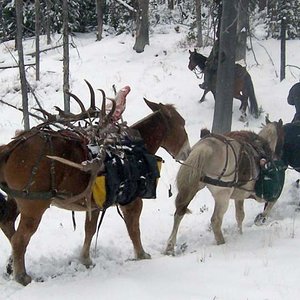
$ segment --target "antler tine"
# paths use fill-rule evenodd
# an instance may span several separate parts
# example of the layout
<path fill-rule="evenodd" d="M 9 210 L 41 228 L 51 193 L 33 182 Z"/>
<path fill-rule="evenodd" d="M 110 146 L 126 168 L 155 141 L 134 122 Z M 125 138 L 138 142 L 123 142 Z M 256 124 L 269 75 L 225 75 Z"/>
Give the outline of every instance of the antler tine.
<path fill-rule="evenodd" d="M 105 90 L 99 89 L 97 89 L 101 92 L 103 99 L 101 109 L 101 115 L 103 119 L 105 118 L 106 114 L 106 95 L 104 91 Z"/>
<path fill-rule="evenodd" d="M 91 100 L 90 101 L 91 103 L 90 108 L 94 110 L 95 110 L 96 106 L 95 105 L 95 94 L 94 90 L 91 85 L 87 80 L 85 80 L 86 84 L 87 84 L 90 91 L 91 96 Z"/>
<path fill-rule="evenodd" d="M 110 121 L 115 111 L 116 107 L 116 101 L 113 99 L 109 99 L 112 103 L 112 107 L 110 111 L 105 117 L 105 122 L 106 122 Z"/>
<path fill-rule="evenodd" d="M 51 122 L 55 120 L 56 118 L 56 116 L 52 114 L 41 108 L 34 108 L 35 110 L 40 112 L 45 116 L 43 117 L 47 117 L 48 120 L 47 121 Z"/>
<path fill-rule="evenodd" d="M 83 103 L 82 102 L 77 96 L 72 93 L 67 91 L 66 93 L 74 99 L 79 105 L 82 113 L 86 112 L 86 110 Z"/>
<path fill-rule="evenodd" d="M 117 92 L 115 84 L 113 84 L 112 87 L 115 97 L 117 93 Z"/>

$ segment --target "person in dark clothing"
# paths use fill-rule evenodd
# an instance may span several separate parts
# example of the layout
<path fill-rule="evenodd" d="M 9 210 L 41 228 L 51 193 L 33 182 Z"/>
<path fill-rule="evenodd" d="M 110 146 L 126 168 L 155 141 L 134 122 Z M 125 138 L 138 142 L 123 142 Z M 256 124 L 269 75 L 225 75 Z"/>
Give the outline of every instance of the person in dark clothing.
<path fill-rule="evenodd" d="M 216 39 L 214 43 L 213 47 L 207 59 L 205 68 L 204 73 L 204 79 L 203 83 L 199 85 L 199 87 L 205 90 L 210 88 L 209 87 L 213 79 L 217 72 L 218 67 L 219 45 L 220 33 L 221 27 L 222 5 L 222 1 L 220 0 L 215 0 L 215 3 L 217 7 L 217 16 L 216 14 L 217 22 Z"/>
<path fill-rule="evenodd" d="M 293 105 L 295 106 L 296 112 L 292 121 L 292 123 L 299 121 L 300 121 L 300 82 L 294 84 L 290 90 L 289 93 L 287 100 L 288 104 Z"/>
<path fill-rule="evenodd" d="M 218 67 L 219 46 L 219 40 L 216 40 L 212 49 L 208 57 L 205 65 L 204 74 L 204 79 L 203 83 L 198 86 L 203 89 L 205 89 L 204 90 L 209 88 L 213 79 L 213 78 L 216 74 Z"/>

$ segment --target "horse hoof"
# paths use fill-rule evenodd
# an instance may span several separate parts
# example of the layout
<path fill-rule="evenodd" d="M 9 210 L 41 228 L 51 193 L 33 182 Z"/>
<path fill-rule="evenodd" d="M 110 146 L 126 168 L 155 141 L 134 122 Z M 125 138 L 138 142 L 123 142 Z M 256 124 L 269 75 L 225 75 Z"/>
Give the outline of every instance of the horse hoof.
<path fill-rule="evenodd" d="M 217 241 L 217 245 L 221 245 L 225 244 L 225 240 L 223 239 L 224 240 Z"/>
<path fill-rule="evenodd" d="M 169 256 L 175 256 L 175 251 L 172 249 L 168 249 L 166 250 L 165 250 L 163 254 Z"/>
<path fill-rule="evenodd" d="M 174 246 L 170 245 L 169 244 L 164 252 L 164 255 L 171 256 L 175 256 Z"/>
<path fill-rule="evenodd" d="M 32 278 L 30 276 L 25 273 L 21 273 L 23 274 L 19 274 L 15 276 L 15 279 L 16 281 L 24 286 L 27 286 L 30 282 L 31 284 Z"/>
<path fill-rule="evenodd" d="M 80 261 L 87 269 L 92 268 L 95 266 L 95 265 L 90 258 L 80 258 Z"/>
<path fill-rule="evenodd" d="M 141 254 L 137 255 L 136 259 L 139 260 L 147 259 L 151 259 L 151 255 L 145 252 L 144 252 Z"/>
<path fill-rule="evenodd" d="M 239 121 L 243 122 L 243 123 L 247 121 L 247 117 L 243 115 L 242 115 L 239 117 Z"/>
<path fill-rule="evenodd" d="M 254 221 L 254 224 L 258 226 L 260 226 L 264 224 L 265 224 L 267 218 L 265 216 L 264 217 L 262 213 L 261 213 L 257 215 Z"/>

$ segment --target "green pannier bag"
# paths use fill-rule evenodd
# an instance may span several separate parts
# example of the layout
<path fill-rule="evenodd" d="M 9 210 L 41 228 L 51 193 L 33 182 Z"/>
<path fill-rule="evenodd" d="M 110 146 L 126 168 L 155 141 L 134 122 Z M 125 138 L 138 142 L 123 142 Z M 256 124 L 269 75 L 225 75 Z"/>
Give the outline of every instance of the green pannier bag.
<path fill-rule="evenodd" d="M 282 191 L 284 183 L 285 177 L 285 171 L 287 167 L 282 160 L 276 160 L 266 164 L 261 170 L 259 177 L 255 184 L 255 191 L 257 196 L 269 202 L 273 202 L 278 199 Z"/>

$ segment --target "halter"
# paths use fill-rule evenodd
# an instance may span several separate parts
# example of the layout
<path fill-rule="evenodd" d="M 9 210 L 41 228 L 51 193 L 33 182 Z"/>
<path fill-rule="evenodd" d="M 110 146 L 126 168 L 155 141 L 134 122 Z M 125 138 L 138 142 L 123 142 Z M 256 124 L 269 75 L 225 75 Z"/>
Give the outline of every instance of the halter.
<path fill-rule="evenodd" d="M 194 69 L 193 72 L 198 79 L 202 79 L 204 75 L 204 73 L 201 68 L 197 65 Z"/>

